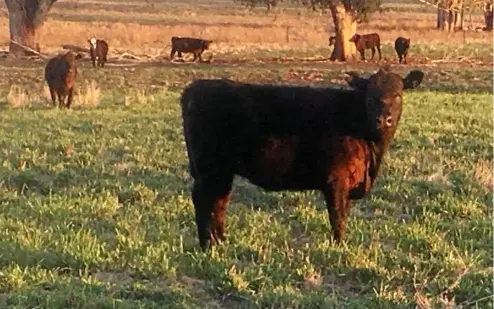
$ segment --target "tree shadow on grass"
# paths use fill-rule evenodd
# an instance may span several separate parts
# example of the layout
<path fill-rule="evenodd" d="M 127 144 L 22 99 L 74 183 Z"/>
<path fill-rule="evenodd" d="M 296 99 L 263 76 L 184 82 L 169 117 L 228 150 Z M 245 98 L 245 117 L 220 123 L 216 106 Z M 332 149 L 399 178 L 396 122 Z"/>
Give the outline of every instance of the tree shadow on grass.
<path fill-rule="evenodd" d="M 13 241 L 7 240 L 0 240 L 0 253 L 1 257 L 0 261 L 0 265 L 4 267 L 14 264 L 20 266 L 21 268 L 32 267 L 40 267 L 43 269 L 56 269 L 61 273 L 69 273 L 76 274 L 85 269 L 90 265 L 85 265 L 85 263 L 75 258 L 71 255 L 66 253 L 56 252 L 48 249 L 44 250 L 40 249 L 29 248 Z"/>
<path fill-rule="evenodd" d="M 90 192 L 96 194 L 109 191 L 115 193 L 123 199 L 129 202 L 133 202 L 138 197 L 126 196 L 126 188 L 133 187 L 139 184 L 151 190 L 162 191 L 166 188 L 167 191 L 176 192 L 187 188 L 187 180 L 175 174 L 167 172 L 159 172 L 146 169 L 129 168 L 125 171 L 112 170 L 106 171 L 90 166 L 79 166 L 75 168 L 69 168 L 58 171 L 51 170 L 46 167 L 37 166 L 21 170 L 15 170 L 0 176 L 0 183 L 9 190 L 18 192 L 26 196 L 33 194 L 45 196 L 59 194 L 65 194 Z"/>

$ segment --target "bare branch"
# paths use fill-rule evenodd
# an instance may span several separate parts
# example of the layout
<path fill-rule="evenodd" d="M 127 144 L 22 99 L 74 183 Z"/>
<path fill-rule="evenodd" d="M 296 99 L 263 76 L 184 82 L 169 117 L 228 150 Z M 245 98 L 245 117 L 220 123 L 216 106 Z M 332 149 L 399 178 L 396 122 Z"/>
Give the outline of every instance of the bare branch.
<path fill-rule="evenodd" d="M 51 57 L 50 56 L 43 54 L 29 47 L 23 45 L 13 40 L 10 40 L 10 42 L 18 46 L 26 51 L 30 52 L 37 55 L 41 57 L 42 59 L 47 60 Z"/>

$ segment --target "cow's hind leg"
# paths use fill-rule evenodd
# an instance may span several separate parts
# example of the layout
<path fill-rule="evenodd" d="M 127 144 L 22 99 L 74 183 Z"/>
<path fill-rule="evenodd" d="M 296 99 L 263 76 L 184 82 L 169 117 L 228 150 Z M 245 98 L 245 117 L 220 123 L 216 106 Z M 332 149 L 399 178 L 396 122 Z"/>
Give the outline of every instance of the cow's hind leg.
<path fill-rule="evenodd" d="M 228 197 L 232 186 L 233 176 L 209 177 L 200 176 L 195 179 L 192 194 L 192 198 L 195 210 L 195 216 L 200 246 L 205 251 L 209 246 L 212 240 L 212 232 L 215 234 L 214 237 L 222 237 L 224 232 L 224 219 L 226 211 L 226 207 L 228 202 Z M 214 231 L 211 230 L 211 224 L 214 216 Z"/>
<path fill-rule="evenodd" d="M 52 102 L 55 107 L 57 106 L 56 99 L 56 92 L 54 88 L 50 87 L 49 90 L 50 88 L 50 94 Z"/>
<path fill-rule="evenodd" d="M 381 49 L 380 50 L 380 45 L 378 45 L 376 46 L 379 56 L 379 62 L 382 58 Z"/>
<path fill-rule="evenodd" d="M 347 220 L 348 216 L 351 206 L 351 202 L 348 197 L 349 192 L 345 186 L 344 180 L 342 181 L 337 181 L 329 186 L 325 191 L 324 189 L 324 194 L 332 228 L 334 240 L 339 244 L 342 242 L 344 233 L 346 229 Z"/>
<path fill-rule="evenodd" d="M 213 228 L 212 231 L 212 235 L 215 241 L 220 242 L 225 240 L 224 232 L 225 230 L 225 220 L 227 208 L 231 197 L 231 190 L 228 193 L 216 200 L 213 207 L 212 218 L 212 224 Z"/>
<path fill-rule="evenodd" d="M 374 60 L 373 59 L 375 55 L 375 47 L 372 47 L 371 50 L 371 56 L 370 60 Z"/>

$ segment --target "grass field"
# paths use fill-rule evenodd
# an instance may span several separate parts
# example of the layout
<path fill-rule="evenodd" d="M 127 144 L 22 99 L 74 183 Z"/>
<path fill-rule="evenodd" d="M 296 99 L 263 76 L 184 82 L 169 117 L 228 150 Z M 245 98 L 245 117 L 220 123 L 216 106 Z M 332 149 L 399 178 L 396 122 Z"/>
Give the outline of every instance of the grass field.
<path fill-rule="evenodd" d="M 328 213 L 318 192 L 267 193 L 241 179 L 235 179 L 233 200 L 227 216 L 227 242 L 207 254 L 198 249 L 186 155 L 178 103 L 181 90 L 194 78 L 230 78 L 243 81 L 312 85 L 343 84 L 343 71 L 355 70 L 368 74 L 378 67 L 376 63 L 328 63 L 327 33 L 323 30 L 325 16 L 286 7 L 272 23 L 275 13 L 249 12 L 226 1 L 198 1 L 195 7 L 191 1 L 82 1 L 57 2 L 39 38 L 44 50 L 57 51 L 62 43 L 84 44 L 87 37 L 100 32 L 114 47 L 136 53 L 157 53 L 176 30 L 200 36 L 200 25 L 189 25 L 193 18 L 209 23 L 202 34 L 221 40 L 212 51 L 215 61 L 210 64 L 173 64 L 168 62 L 94 70 L 87 61 L 80 62 L 75 107 L 71 110 L 52 109 L 47 98 L 42 61 L 0 59 L 0 308 L 87 308 L 394 308 L 493 308 L 492 156 L 493 152 L 492 34 L 470 33 L 466 41 L 461 34 L 436 33 L 431 11 L 412 2 L 385 2 L 392 10 L 359 27 L 380 32 L 385 41 L 383 62 L 392 63 L 393 69 L 403 75 L 417 67 L 427 74 L 420 88 L 406 93 L 402 119 L 395 139 L 370 197 L 353 204 L 345 245 L 339 247 L 331 244 Z M 404 33 L 415 39 L 409 65 L 397 65 L 391 43 L 397 33 Z M 297 20 L 301 23 L 289 42 L 285 42 L 283 23 L 294 25 Z M 8 39 L 7 17 L 0 17 L 0 41 Z M 401 11 L 409 12 L 404 22 L 385 20 L 397 17 Z M 261 35 L 270 24 L 274 36 Z M 140 17 L 130 23 L 129 11 Z M 62 34 L 54 35 L 63 24 Z"/>

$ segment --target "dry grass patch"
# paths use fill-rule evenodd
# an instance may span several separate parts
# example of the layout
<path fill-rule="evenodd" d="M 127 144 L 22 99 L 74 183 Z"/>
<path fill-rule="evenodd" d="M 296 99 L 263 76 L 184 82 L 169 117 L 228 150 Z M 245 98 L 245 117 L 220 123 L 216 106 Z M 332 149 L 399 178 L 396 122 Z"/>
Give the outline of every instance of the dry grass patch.
<path fill-rule="evenodd" d="M 85 84 L 85 89 L 82 91 L 78 88 L 77 93 L 74 97 L 74 106 L 89 107 L 97 107 L 100 102 L 101 90 L 97 83 L 93 79 L 89 84 Z"/>
<path fill-rule="evenodd" d="M 11 86 L 9 92 L 7 96 L 7 103 L 10 107 L 15 108 L 21 108 L 30 105 L 32 101 L 32 99 L 28 94 L 22 87 L 16 85 L 12 85 L 14 86 Z"/>
<path fill-rule="evenodd" d="M 480 160 L 476 163 L 474 171 L 474 178 L 484 187 L 489 190 L 492 190 L 493 186 L 493 165 L 492 161 L 484 160 Z"/>
<path fill-rule="evenodd" d="M 138 89 L 132 92 L 131 92 L 125 96 L 124 102 L 125 106 L 136 105 L 146 105 L 146 104 L 154 102 L 155 99 L 153 95 L 148 95 L 144 90 Z"/>

